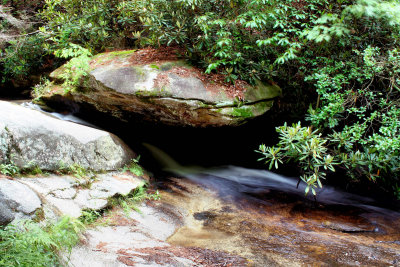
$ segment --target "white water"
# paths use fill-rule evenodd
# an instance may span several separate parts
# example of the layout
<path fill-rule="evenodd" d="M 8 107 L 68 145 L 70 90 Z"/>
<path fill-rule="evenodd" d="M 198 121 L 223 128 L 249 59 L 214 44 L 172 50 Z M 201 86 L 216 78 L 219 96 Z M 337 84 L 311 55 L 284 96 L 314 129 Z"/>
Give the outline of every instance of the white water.
<path fill-rule="evenodd" d="M 258 195 L 262 196 L 263 193 L 267 193 L 272 190 L 286 194 L 296 195 L 302 198 L 320 203 L 332 205 L 347 205 L 364 209 L 365 210 L 391 215 L 399 214 L 396 212 L 375 206 L 375 201 L 371 198 L 361 196 L 345 192 L 330 186 L 326 186 L 316 189 L 317 195 L 316 199 L 312 194 L 305 195 L 305 182 L 299 182 L 298 178 L 284 176 L 265 170 L 255 169 L 251 169 L 235 166 L 225 166 L 214 168 L 204 168 L 197 166 L 182 166 L 163 151 L 149 144 L 144 144 L 151 152 L 156 160 L 163 166 L 165 170 L 174 174 L 191 180 L 204 186 L 218 191 L 221 196 L 237 197 L 238 196 L 263 202 L 262 197 L 254 197 L 254 195 Z"/>
<path fill-rule="evenodd" d="M 25 101 L 21 103 L 21 106 L 46 113 L 48 115 L 61 120 L 68 121 L 80 124 L 94 128 L 100 129 L 100 128 L 92 124 L 77 117 L 70 113 L 63 114 L 55 112 L 49 112 L 45 110 L 44 110 L 38 105 L 31 102 L 27 102 Z"/>

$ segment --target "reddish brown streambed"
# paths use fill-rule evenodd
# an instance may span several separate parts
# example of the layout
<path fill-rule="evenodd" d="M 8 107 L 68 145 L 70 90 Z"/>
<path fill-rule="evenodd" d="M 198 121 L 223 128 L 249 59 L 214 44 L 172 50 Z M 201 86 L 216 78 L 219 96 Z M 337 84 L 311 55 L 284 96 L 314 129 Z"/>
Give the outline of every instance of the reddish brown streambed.
<path fill-rule="evenodd" d="M 327 191 L 326 203 L 314 202 L 288 191 L 289 183 L 277 183 L 283 191 L 267 186 L 249 186 L 248 182 L 241 179 L 222 179 L 220 175 L 187 175 L 191 180 L 174 178 L 164 184 L 160 206 L 172 205 L 180 212 L 183 225 L 167 241 L 175 246 L 196 247 L 226 252 L 247 259 L 245 266 L 347 266 L 351 265 L 366 266 L 400 266 L 400 216 L 397 212 L 375 207 L 366 199 L 339 192 Z M 224 178 L 228 177 L 224 172 Z"/>

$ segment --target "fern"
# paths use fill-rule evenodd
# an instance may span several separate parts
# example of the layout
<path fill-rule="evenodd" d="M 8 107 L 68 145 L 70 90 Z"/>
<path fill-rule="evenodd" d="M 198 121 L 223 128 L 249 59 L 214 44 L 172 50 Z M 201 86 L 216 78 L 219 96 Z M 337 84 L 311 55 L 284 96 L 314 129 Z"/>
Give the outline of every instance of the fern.
<path fill-rule="evenodd" d="M 89 61 L 91 56 L 92 56 L 91 52 L 87 49 L 73 43 L 69 43 L 67 47 L 62 49 L 57 50 L 54 52 L 55 56 L 62 58 L 72 58 L 68 63 L 64 65 L 65 69 L 60 76 L 65 82 L 61 85 L 64 89 L 65 93 L 66 93 L 74 89 L 78 86 L 80 81 L 82 77 L 87 76 L 89 68 Z"/>
<path fill-rule="evenodd" d="M 64 217 L 55 223 L 43 226 L 30 220 L 22 221 L 7 226 L 0 230 L 0 266 L 61 266 L 58 252 L 63 251 L 69 252 L 79 240 L 79 232 L 83 229 L 83 225 L 77 220 Z"/>

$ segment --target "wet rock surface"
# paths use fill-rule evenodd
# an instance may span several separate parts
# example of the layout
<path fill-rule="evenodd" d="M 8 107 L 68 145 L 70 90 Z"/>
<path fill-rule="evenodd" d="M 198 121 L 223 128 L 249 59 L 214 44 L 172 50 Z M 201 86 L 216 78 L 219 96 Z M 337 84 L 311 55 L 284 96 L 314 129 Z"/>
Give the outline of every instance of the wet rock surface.
<path fill-rule="evenodd" d="M 206 186 L 186 180 L 174 179 L 166 183 L 167 189 L 162 195 L 162 201 L 176 207 L 180 208 L 184 223 L 168 240 L 169 244 L 187 247 L 198 247 L 221 251 L 245 258 L 247 266 L 306 266 L 310 265 L 327 266 L 337 265 L 344 266 L 396 266 L 400 259 L 400 214 L 396 212 L 378 208 L 372 209 L 365 209 L 354 206 L 322 204 L 314 203 L 289 194 L 270 190 L 265 190 L 257 196 L 227 194 L 221 187 Z"/>
<path fill-rule="evenodd" d="M 90 106 L 98 112 L 110 114 L 114 117 L 123 121 L 144 120 L 168 125 L 201 127 L 235 125 L 239 125 L 252 118 L 262 115 L 272 107 L 273 99 L 282 93 L 278 86 L 259 82 L 254 87 L 243 82 L 232 85 L 224 83 L 223 79 L 215 80 L 211 77 L 206 77 L 204 73 L 178 58 L 174 50 L 159 51 L 152 49 L 135 51 L 118 51 L 100 54 L 91 59 L 89 77 L 82 80 L 81 85 L 66 95 L 61 87 L 62 81 L 61 77 L 65 67 L 60 68 L 53 72 L 51 76 L 58 85 L 51 85 L 47 90 L 49 94 L 43 96 L 42 100 L 50 104 L 55 101 L 72 102 L 80 108 Z"/>
<path fill-rule="evenodd" d="M 313 265 L 324 266 L 338 265 L 343 266 L 396 266 L 400 260 L 400 213 L 362 204 L 344 205 L 328 203 L 317 203 L 289 193 L 265 188 L 249 193 L 249 189 L 227 193 L 227 188 L 243 189 L 232 185 L 232 180 L 221 182 L 221 171 L 218 176 L 212 176 L 214 183 L 207 182 L 204 175 L 196 182 L 192 173 L 190 179 L 172 178 L 158 184 L 162 199 L 158 201 L 146 201 L 137 208 L 141 212 L 123 210 L 119 207 L 114 207 L 84 232 L 80 244 L 72 249 L 71 254 L 64 255 L 65 265 L 70 266 L 305 266 Z M 131 174 L 114 172 L 99 175 L 89 183 L 70 176 L 57 176 L 22 178 L 14 180 L 0 178 L 0 183 L 11 192 L 16 191 L 12 188 L 26 187 L 39 196 L 37 204 L 25 197 L 17 198 L 30 203 L 20 210 L 29 213 L 42 207 L 46 218 L 67 214 L 78 217 L 83 209 L 101 209 L 108 205 L 96 205 L 93 201 L 106 201 L 115 194 L 127 194 L 143 181 Z M 1 195 L 9 194 L 0 187 Z M 249 170 L 252 175 L 256 175 L 257 170 Z M 7 213 L 2 212 L 2 216 L 7 218 Z M 228 171 L 224 171 L 224 176 L 228 176 Z M 24 190 L 16 190 L 25 195 Z M 12 203 L 18 203 L 15 198 Z M 211 170 L 207 175 L 211 176 Z"/>
<path fill-rule="evenodd" d="M 196 247 L 185 247 L 172 245 L 167 242 L 167 238 L 172 235 L 178 228 L 182 226 L 181 217 L 174 209 L 170 210 L 168 206 L 162 203 L 148 203 L 139 207 L 140 213 L 136 212 L 131 212 L 127 217 L 121 210 L 115 209 L 109 214 L 101 220 L 107 222 L 108 226 L 99 226 L 85 232 L 82 244 L 74 248 L 69 256 L 68 266 L 170 266 L 246 266 L 246 260 L 241 257 L 235 256 L 225 252 Z"/>
<path fill-rule="evenodd" d="M 51 117 L 41 112 L 29 109 L 18 105 L 3 101 L 0 101 L 0 163 L 12 163 L 21 168 L 27 168 L 38 167 L 43 170 L 58 170 L 62 163 L 65 167 L 74 164 L 78 164 L 83 167 L 95 170 L 115 170 L 127 164 L 134 154 L 119 138 L 110 133 L 81 125 L 59 120 Z"/>

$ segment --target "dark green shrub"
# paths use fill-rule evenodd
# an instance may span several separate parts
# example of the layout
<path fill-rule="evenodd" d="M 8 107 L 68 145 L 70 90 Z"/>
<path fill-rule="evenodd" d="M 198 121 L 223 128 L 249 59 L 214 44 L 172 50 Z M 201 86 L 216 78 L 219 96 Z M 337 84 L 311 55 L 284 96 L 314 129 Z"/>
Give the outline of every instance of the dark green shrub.
<path fill-rule="evenodd" d="M 5 82 L 12 79 L 17 80 L 21 80 L 26 79 L 27 76 L 32 73 L 32 69 L 34 69 L 42 65 L 46 62 L 46 56 L 48 55 L 44 46 L 46 36 L 41 34 L 33 34 L 35 35 L 26 36 L 15 40 L 9 41 L 9 45 L 2 51 L 0 49 L 0 63 L 2 66 L 2 78 L 1 82 Z"/>
<path fill-rule="evenodd" d="M 206 72 L 217 71 L 224 73 L 227 81 L 232 82 L 239 78 L 253 83 L 256 79 L 270 79 L 278 74 L 276 65 L 287 63 L 290 60 L 296 58 L 296 53 L 301 49 L 303 44 L 298 40 L 303 30 L 313 26 L 311 22 L 328 9 L 330 5 L 329 1 L 313 0 L 301 1 L 302 8 L 298 8 L 299 2 L 290 0 L 282 1 L 256 0 L 222 1 L 183 0 L 177 1 L 150 0 L 152 1 L 128 1 L 123 10 L 135 11 L 143 25 L 143 29 L 139 35 L 141 43 L 157 46 L 162 45 L 179 45 L 185 48 L 187 57 L 206 68 Z"/>
<path fill-rule="evenodd" d="M 400 149 L 400 100 L 400 48 L 398 43 L 400 30 L 400 4 L 396 1 L 361 0 L 335 13 L 326 13 L 314 22 L 313 27 L 303 31 L 302 36 L 309 46 L 310 51 L 302 53 L 297 59 L 297 63 L 304 66 L 304 80 L 315 88 L 318 95 L 315 105 L 310 106 L 309 113 L 306 119 L 310 122 L 314 130 L 300 127 L 281 127 L 277 129 L 281 135 L 279 144 L 275 147 L 260 146 L 260 151 L 264 159 L 272 163 L 271 168 L 284 159 L 292 159 L 298 162 L 304 174 L 302 178 L 308 185 L 307 189 L 322 185 L 319 179 L 325 177 L 327 172 L 339 168 L 347 169 L 347 175 L 360 182 L 365 178 L 399 195 Z M 323 140 L 313 149 L 305 141 L 315 139 Z M 304 131 L 309 137 L 304 140 Z M 308 52 L 313 51 L 312 57 Z"/>
<path fill-rule="evenodd" d="M 76 44 L 86 48 L 92 52 L 105 50 L 107 48 L 124 47 L 126 42 L 130 38 L 134 20 L 128 17 L 120 17 L 119 5 L 124 4 L 117 0 L 85 1 L 85 2 L 74 0 L 47 0 L 41 9 L 25 23 L 35 22 L 34 27 L 17 32 L 10 32 L 13 37 L 7 39 L 7 43 L 2 50 L 0 48 L 0 70 L 2 73 L 2 82 L 10 80 L 26 80 L 30 74 L 39 72 L 49 67 L 56 67 L 65 62 L 65 60 L 54 60 L 53 53 L 58 50 L 67 49 L 72 45 Z M 22 9 L 28 9 L 32 6 L 15 3 L 19 1 L 11 1 L 10 5 L 15 5 Z M 3 29 L 8 21 L 0 20 Z M 42 7 L 42 3 L 38 3 L 36 7 Z"/>
<path fill-rule="evenodd" d="M 44 8 L 40 14 L 41 18 L 45 20 L 46 24 L 42 30 L 53 37 L 53 41 L 61 48 L 71 43 L 79 44 L 92 51 L 100 51 L 107 48 L 120 47 L 124 46 L 124 39 L 131 34 L 128 29 L 132 30 L 132 26 L 135 22 L 134 18 L 126 16 L 120 17 L 120 6 L 124 5 L 124 1 L 114 0 L 91 0 L 87 1 L 73 0 L 47 0 Z M 122 41 L 122 44 L 117 43 Z"/>

